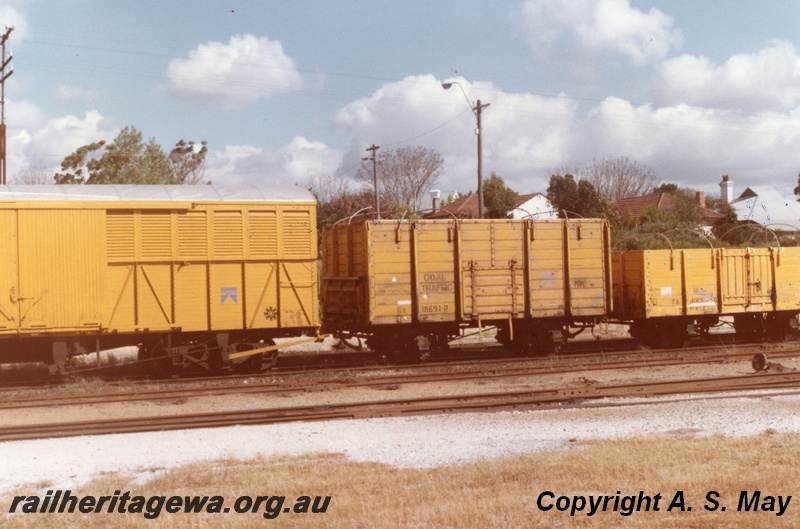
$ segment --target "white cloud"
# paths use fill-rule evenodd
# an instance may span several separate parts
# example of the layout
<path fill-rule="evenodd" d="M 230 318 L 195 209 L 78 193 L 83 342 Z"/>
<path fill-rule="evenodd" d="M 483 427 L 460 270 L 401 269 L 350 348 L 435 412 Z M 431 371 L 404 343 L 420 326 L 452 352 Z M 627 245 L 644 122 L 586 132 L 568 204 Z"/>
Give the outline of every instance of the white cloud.
<path fill-rule="evenodd" d="M 741 185 L 763 184 L 777 186 L 796 183 L 795 150 L 800 137 L 800 121 L 791 114 L 764 113 L 752 115 L 710 109 L 682 104 L 666 107 L 655 107 L 651 105 L 634 106 L 630 102 L 610 97 L 589 112 L 582 129 L 584 149 L 575 152 L 575 158 L 581 160 L 624 155 L 652 167 L 661 179 L 704 190 L 716 195 L 721 174 L 728 173 Z"/>
<path fill-rule="evenodd" d="M 246 145 L 228 146 L 222 151 L 210 152 L 205 176 L 216 184 L 304 185 L 316 176 L 322 176 L 334 173 L 341 162 L 342 153 L 319 142 L 313 142 L 301 137 L 295 137 L 285 146 L 275 150 Z"/>
<path fill-rule="evenodd" d="M 45 126 L 33 132 L 31 146 L 38 152 L 56 155 L 63 153 L 62 159 L 79 147 L 100 140 L 109 140 L 115 138 L 118 132 L 117 128 L 112 126 L 100 113 L 94 110 L 86 111 L 83 118 L 70 115 L 49 120 Z"/>
<path fill-rule="evenodd" d="M 777 185 L 784 181 L 793 186 L 796 182 L 796 147 L 800 142 L 800 107 L 793 113 L 766 112 L 749 114 L 710 109 L 683 103 L 661 106 L 649 104 L 635 105 L 622 98 L 608 97 L 586 111 L 585 102 L 562 95 L 550 97 L 504 92 L 491 84 L 457 79 L 473 103 L 477 98 L 492 105 L 483 111 L 483 178 L 495 172 L 520 193 L 545 192 L 550 174 L 564 168 L 581 168 L 596 159 L 624 156 L 652 168 L 662 180 L 700 189 L 716 197 L 720 176 L 728 172 L 737 182 L 737 188 L 762 183 Z M 477 181 L 476 120 L 457 85 L 446 92 L 434 76 L 426 75 L 386 84 L 371 95 L 352 102 L 337 113 L 336 123 L 353 137 L 353 148 L 343 157 L 342 169 L 357 166 L 367 146 L 374 143 L 385 149 L 421 145 L 439 150 L 445 160 L 445 173 L 438 187 L 444 192 L 475 190 Z"/>
<path fill-rule="evenodd" d="M 30 101 L 11 101 L 7 102 L 14 117 L 13 122 L 9 124 L 7 141 L 8 153 L 8 176 L 10 180 L 19 172 L 30 166 L 45 167 L 57 170 L 65 157 L 82 145 L 103 139 L 109 140 L 117 136 L 118 129 L 96 110 L 87 111 L 83 118 L 71 115 L 54 118 L 49 117 Z"/>
<path fill-rule="evenodd" d="M 4 35 L 6 26 L 10 27 L 14 27 L 10 37 L 12 44 L 16 40 L 21 39 L 27 36 L 29 32 L 29 24 L 26 17 L 22 11 L 22 7 L 29 2 L 25 0 L 5 0 L 0 7 L 0 30 Z"/>
<path fill-rule="evenodd" d="M 268 98 L 275 93 L 294 91 L 304 86 L 302 76 L 297 72 L 294 62 L 283 50 L 281 43 L 264 37 L 259 38 L 252 35 L 238 35 L 232 37 L 228 43 L 211 42 L 200 45 L 185 58 L 173 59 L 167 67 L 168 88 L 173 95 L 230 107 L 240 107 L 262 98 Z"/>
<path fill-rule="evenodd" d="M 700 56 L 684 55 L 666 61 L 660 66 L 657 84 L 658 97 L 665 103 L 684 102 L 697 105 L 751 112 L 766 110 L 784 111 L 793 109 L 800 104 L 800 57 L 793 45 L 787 42 L 778 42 L 755 53 L 734 55 L 722 64 L 714 64 L 710 59 Z"/>
<path fill-rule="evenodd" d="M 353 148 L 344 158 L 343 167 L 351 167 L 368 154 L 363 150 L 373 142 L 386 149 L 420 145 L 438 150 L 445 160 L 444 173 L 438 186 L 444 192 L 476 190 L 477 184 L 477 158 L 476 117 L 457 85 L 446 91 L 441 88 L 441 81 L 430 75 L 409 77 L 399 82 L 386 84 L 370 96 L 355 101 L 337 113 L 336 122 L 353 136 Z M 562 164 L 571 154 L 575 135 L 577 103 L 565 97 L 544 97 L 527 94 L 508 94 L 488 83 L 472 83 L 462 78 L 448 80 L 460 82 L 473 106 L 477 99 L 490 105 L 482 111 L 483 174 L 486 179 L 492 171 L 497 172 L 509 184 L 523 192 L 539 190 L 544 173 Z"/>
<path fill-rule="evenodd" d="M 565 41 L 589 50 L 608 50 L 626 55 L 638 65 L 662 60 L 674 46 L 682 44 L 682 33 L 672 27 L 674 19 L 652 7 L 647 13 L 632 7 L 629 0 L 528 0 L 521 6 L 519 23 L 525 32 L 535 53 L 545 55 L 555 46 Z"/>

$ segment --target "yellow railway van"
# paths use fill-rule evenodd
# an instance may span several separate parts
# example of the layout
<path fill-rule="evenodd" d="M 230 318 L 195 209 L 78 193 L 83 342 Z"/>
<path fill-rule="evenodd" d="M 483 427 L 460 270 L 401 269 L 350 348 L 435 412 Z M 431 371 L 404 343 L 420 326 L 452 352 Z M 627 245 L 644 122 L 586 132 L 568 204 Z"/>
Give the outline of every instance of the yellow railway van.
<path fill-rule="evenodd" d="M 324 324 L 350 336 L 366 338 L 371 347 L 388 351 L 399 359 L 429 356 L 466 327 L 497 326 L 499 341 L 527 350 L 540 351 L 551 348 L 571 334 L 570 328 L 585 328 L 606 317 L 610 310 L 611 296 L 609 229 L 605 220 L 451 220 L 408 221 L 384 220 L 330 226 L 323 229 L 322 303 Z"/>
<path fill-rule="evenodd" d="M 706 335 L 710 328 L 720 323 L 719 316 L 732 316 L 735 332 L 749 338 L 759 335 L 781 337 L 790 330 L 790 324 L 800 311 L 800 248 L 740 248 L 630 251 L 614 253 L 612 262 L 614 319 L 630 322 L 630 334 L 640 341 L 654 345 L 664 344 L 680 346 L 687 337 L 687 331 Z"/>
<path fill-rule="evenodd" d="M 318 326 L 316 203 L 312 195 L 300 187 L 267 188 L 243 186 L 0 186 L 0 348 L 2 361 L 45 361 L 59 368 L 71 355 L 124 345 L 140 345 L 140 355 L 158 369 L 194 365 L 217 367 L 228 364 L 242 370 L 258 370 L 270 364 L 277 354 L 269 349 L 274 337 L 314 331 Z"/>

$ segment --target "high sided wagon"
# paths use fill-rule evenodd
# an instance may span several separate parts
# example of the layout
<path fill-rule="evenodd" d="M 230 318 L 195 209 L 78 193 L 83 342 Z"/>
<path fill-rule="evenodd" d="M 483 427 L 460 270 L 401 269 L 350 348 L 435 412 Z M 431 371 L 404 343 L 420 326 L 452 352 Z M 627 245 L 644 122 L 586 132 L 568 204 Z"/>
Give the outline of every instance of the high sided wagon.
<path fill-rule="evenodd" d="M 386 220 L 334 225 L 323 229 L 322 305 L 324 325 L 344 335 L 366 338 L 370 346 L 402 359 L 426 356 L 442 348 L 465 327 L 497 326 L 498 340 L 526 351 L 546 352 L 568 337 L 575 328 L 589 327 L 610 313 L 611 293 L 609 229 L 604 219 L 558 220 L 451 220 L 408 221 Z"/>
<path fill-rule="evenodd" d="M 630 334 L 645 344 L 680 346 L 692 334 L 707 334 L 710 328 L 720 323 L 720 316 L 731 316 L 736 334 L 748 339 L 765 336 L 783 339 L 800 312 L 800 248 L 739 248 L 629 251 L 613 253 L 614 319 L 630 324 Z"/>

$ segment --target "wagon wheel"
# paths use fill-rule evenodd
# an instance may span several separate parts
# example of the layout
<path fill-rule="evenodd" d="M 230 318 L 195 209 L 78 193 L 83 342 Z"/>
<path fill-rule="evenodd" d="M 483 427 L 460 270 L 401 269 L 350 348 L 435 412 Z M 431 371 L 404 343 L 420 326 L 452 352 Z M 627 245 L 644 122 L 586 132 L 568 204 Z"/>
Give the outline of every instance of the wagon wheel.
<path fill-rule="evenodd" d="M 757 353 L 759 354 L 754 355 L 751 360 L 751 364 L 754 370 L 758 372 L 766 369 L 767 365 L 767 359 L 766 355 L 762 353 Z"/>
<path fill-rule="evenodd" d="M 375 352 L 392 364 L 403 365 L 414 364 L 419 363 L 427 359 L 430 354 L 429 347 L 423 349 L 420 345 L 420 336 L 404 335 L 382 335 L 370 337 L 367 341 L 367 345 Z"/>
<path fill-rule="evenodd" d="M 140 345 L 138 351 L 137 358 L 140 363 L 142 372 L 147 376 L 153 378 L 164 378 L 171 377 L 174 371 L 172 360 L 163 344 L 159 341 L 154 343 Z"/>
<path fill-rule="evenodd" d="M 356 343 L 353 344 L 347 341 L 345 337 L 341 335 L 334 336 L 338 340 L 333 346 L 334 349 L 340 349 L 338 350 L 348 349 L 353 350 L 360 353 L 363 349 L 363 345 L 362 341 L 360 337 L 354 337 Z"/>

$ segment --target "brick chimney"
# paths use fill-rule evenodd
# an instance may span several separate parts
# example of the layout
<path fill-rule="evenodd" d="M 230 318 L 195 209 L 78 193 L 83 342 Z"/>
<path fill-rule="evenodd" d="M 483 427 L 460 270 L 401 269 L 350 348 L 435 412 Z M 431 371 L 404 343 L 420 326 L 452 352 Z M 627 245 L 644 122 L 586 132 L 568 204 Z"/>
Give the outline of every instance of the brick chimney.
<path fill-rule="evenodd" d="M 733 200 L 733 182 L 730 178 L 726 173 L 722 178 L 722 182 L 720 184 L 720 198 L 730 204 Z"/>
<path fill-rule="evenodd" d="M 696 203 L 698 207 L 702 208 L 706 208 L 705 197 L 705 192 L 701 191 L 697 191 L 699 192 L 696 192 Z"/>

